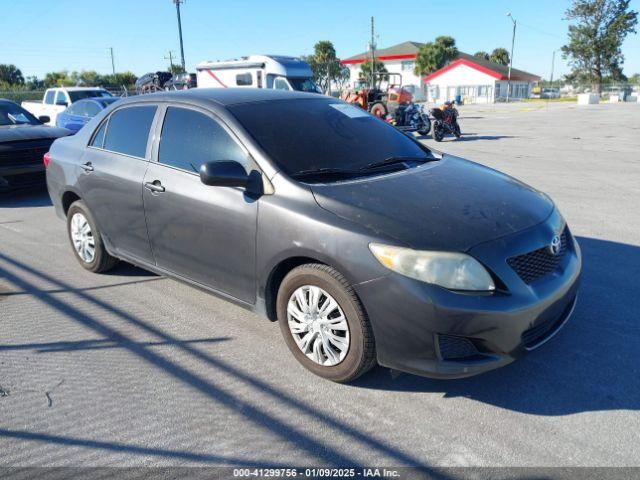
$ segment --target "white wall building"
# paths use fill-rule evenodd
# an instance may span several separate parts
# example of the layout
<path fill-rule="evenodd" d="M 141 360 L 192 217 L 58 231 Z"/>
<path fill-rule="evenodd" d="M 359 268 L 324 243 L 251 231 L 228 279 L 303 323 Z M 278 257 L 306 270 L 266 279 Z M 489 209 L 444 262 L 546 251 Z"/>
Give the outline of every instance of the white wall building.
<path fill-rule="evenodd" d="M 376 51 L 376 59 L 384 63 L 389 72 L 402 74 L 402 86 L 415 86 L 410 89 L 423 94 L 416 95 L 418 101 L 423 100 L 436 103 L 457 99 L 458 95 L 464 103 L 491 103 L 505 99 L 507 95 L 508 67 L 463 53 L 443 68 L 423 78 L 414 75 L 415 61 L 421 42 L 405 42 L 388 48 Z M 510 98 L 515 99 L 529 98 L 534 83 L 540 80 L 539 76 L 512 68 L 511 75 L 511 91 Z M 370 59 L 370 52 L 363 53 L 341 61 L 350 69 L 350 81 L 353 87 L 357 82 L 361 71 L 360 65 Z"/>

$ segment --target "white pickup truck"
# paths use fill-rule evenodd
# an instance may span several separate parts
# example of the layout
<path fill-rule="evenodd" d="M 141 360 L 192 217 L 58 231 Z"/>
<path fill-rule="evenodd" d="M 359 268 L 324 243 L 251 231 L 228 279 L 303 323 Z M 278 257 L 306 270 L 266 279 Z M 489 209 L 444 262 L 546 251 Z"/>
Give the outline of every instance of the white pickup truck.
<path fill-rule="evenodd" d="M 49 125 L 55 125 L 56 118 L 57 114 L 65 110 L 68 106 L 77 101 L 85 98 L 98 97 L 111 97 L 112 95 L 105 89 L 98 87 L 62 87 L 58 88 L 51 88 L 46 90 L 42 101 L 25 101 L 21 103 L 22 107 Z"/>

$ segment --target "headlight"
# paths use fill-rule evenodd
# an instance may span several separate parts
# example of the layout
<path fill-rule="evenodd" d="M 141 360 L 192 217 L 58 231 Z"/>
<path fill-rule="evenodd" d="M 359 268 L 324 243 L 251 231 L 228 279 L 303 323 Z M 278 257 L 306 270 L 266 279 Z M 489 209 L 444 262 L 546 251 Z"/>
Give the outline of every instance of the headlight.
<path fill-rule="evenodd" d="M 438 285 L 451 290 L 472 291 L 495 291 L 495 285 L 489 273 L 479 262 L 472 257 L 463 253 L 428 251 L 420 251 L 399 247 L 372 243 L 368 247 L 382 265 L 396 272 L 411 278 Z"/>

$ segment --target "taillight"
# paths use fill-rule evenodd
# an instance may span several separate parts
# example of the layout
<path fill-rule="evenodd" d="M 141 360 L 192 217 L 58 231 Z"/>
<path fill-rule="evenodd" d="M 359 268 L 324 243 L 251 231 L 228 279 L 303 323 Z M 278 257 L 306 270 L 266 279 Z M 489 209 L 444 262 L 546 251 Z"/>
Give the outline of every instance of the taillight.
<path fill-rule="evenodd" d="M 43 161 L 45 168 L 47 168 L 49 164 L 50 160 L 50 152 L 46 152 L 43 157 Z"/>

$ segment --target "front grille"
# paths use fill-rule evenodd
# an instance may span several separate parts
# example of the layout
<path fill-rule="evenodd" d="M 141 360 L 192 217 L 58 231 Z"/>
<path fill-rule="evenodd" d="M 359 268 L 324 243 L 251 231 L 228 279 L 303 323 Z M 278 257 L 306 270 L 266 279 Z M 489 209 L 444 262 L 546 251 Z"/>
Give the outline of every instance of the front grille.
<path fill-rule="evenodd" d="M 36 140 L 9 142 L 4 143 L 0 151 L 0 166 L 5 167 L 22 166 L 43 162 L 43 156 L 49 149 L 54 139 L 42 139 Z"/>
<path fill-rule="evenodd" d="M 480 358 L 481 355 L 475 346 L 469 339 L 462 337 L 447 335 L 438 335 L 438 344 L 440 356 L 443 360 L 450 360 L 471 359 Z"/>
<path fill-rule="evenodd" d="M 561 243 L 560 252 L 556 255 L 552 254 L 547 247 L 543 247 L 534 251 L 507 259 L 509 265 L 525 283 L 529 284 L 538 279 L 556 270 L 559 266 L 566 252 L 568 239 L 566 227 L 560 237 Z"/>
<path fill-rule="evenodd" d="M 530 349 L 534 348 L 553 335 L 558 328 L 563 324 L 571 312 L 576 301 L 575 297 L 568 305 L 559 317 L 549 318 L 540 322 L 524 332 L 521 337 L 525 347 Z"/>

